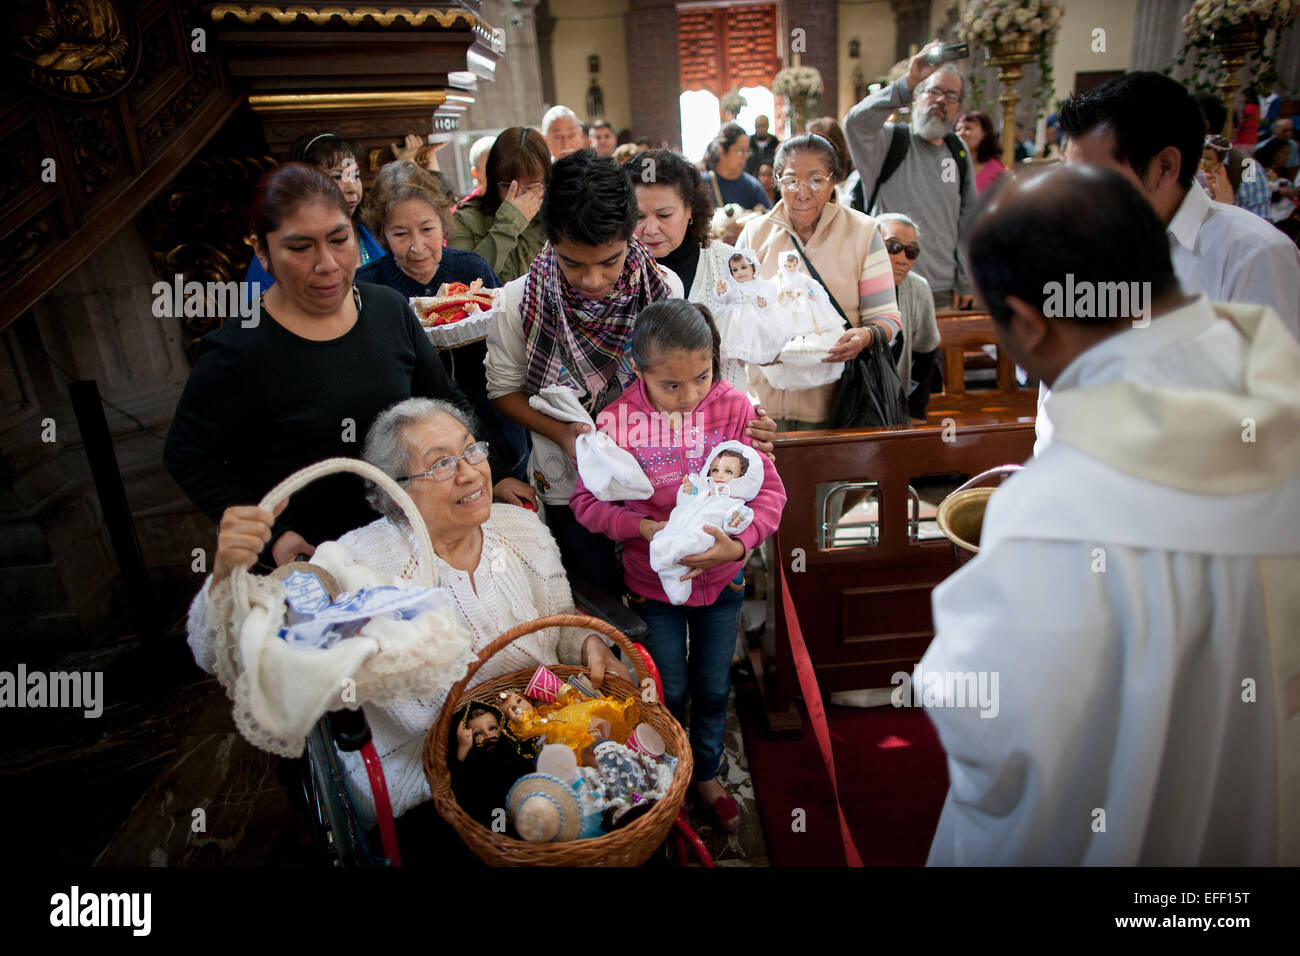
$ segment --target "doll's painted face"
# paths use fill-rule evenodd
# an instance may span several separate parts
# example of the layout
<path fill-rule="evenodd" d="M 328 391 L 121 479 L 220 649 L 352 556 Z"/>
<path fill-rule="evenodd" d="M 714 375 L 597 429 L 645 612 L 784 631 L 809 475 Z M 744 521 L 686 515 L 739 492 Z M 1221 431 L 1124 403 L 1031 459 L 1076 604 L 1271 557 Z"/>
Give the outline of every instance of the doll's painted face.
<path fill-rule="evenodd" d="M 790 254 L 785 257 L 782 263 L 782 267 L 785 271 L 793 273 L 797 271 L 798 267 L 798 256 L 794 254 Z"/>
<path fill-rule="evenodd" d="M 742 456 L 730 453 L 722 453 L 715 458 L 709 470 L 709 477 L 719 484 L 728 484 L 735 478 L 743 475 L 746 469 L 744 460 Z"/>
<path fill-rule="evenodd" d="M 530 716 L 535 713 L 535 707 L 530 700 L 518 693 L 509 693 L 502 699 L 501 706 L 507 719 L 516 720 Z"/>
<path fill-rule="evenodd" d="M 467 725 L 473 733 L 473 742 L 475 747 L 493 747 L 500 736 L 500 727 L 497 715 L 484 711 L 478 713 L 467 721 Z"/>
<path fill-rule="evenodd" d="M 732 275 L 738 282 L 748 282 L 754 278 L 754 269 L 752 264 L 744 256 L 733 256 L 729 261 L 729 268 Z"/>

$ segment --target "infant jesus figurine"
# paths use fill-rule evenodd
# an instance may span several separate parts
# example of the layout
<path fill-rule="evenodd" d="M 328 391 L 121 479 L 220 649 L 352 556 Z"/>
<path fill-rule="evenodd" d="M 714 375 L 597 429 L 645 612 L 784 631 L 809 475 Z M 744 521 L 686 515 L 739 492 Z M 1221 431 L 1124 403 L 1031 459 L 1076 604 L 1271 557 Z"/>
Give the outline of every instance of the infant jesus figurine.
<path fill-rule="evenodd" d="M 511 734 L 501 709 L 487 701 L 473 700 L 458 713 L 454 731 L 456 761 L 449 762 L 453 789 L 462 808 L 480 823 L 490 827 L 495 808 L 503 806 L 508 790 L 520 776 L 532 772 L 540 748 L 536 742 L 519 740 Z"/>
<path fill-rule="evenodd" d="M 651 567 L 658 573 L 666 595 L 673 605 L 684 604 L 691 594 L 691 582 L 681 580 L 690 570 L 679 563 L 682 558 L 704 552 L 714 543 L 714 538 L 702 528 L 705 524 L 712 525 L 733 536 L 742 532 L 752 523 L 753 511 L 743 503 L 754 498 L 762 487 L 764 466 L 760 455 L 747 445 L 733 440 L 720 443 L 711 452 L 699 474 L 684 476 L 677 498 L 677 503 L 663 528 L 658 531 L 650 542 L 649 554 Z"/>
<path fill-rule="evenodd" d="M 584 750 L 597 741 L 608 739 L 624 744 L 640 720 L 639 708 L 635 699 L 630 697 L 621 702 L 609 697 L 582 698 L 577 691 L 567 687 L 555 703 L 537 703 L 516 692 L 502 692 L 501 706 L 513 734 L 526 741 L 541 738 L 546 744 L 562 744 L 570 747 L 581 760 Z"/>

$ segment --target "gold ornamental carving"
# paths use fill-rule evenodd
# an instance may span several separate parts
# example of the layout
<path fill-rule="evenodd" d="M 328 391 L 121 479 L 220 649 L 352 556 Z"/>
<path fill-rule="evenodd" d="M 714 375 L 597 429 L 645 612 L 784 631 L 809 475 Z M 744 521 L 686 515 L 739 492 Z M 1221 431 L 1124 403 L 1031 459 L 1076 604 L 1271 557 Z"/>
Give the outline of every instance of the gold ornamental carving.
<path fill-rule="evenodd" d="M 133 71 L 138 50 L 133 14 L 112 0 L 44 0 L 37 24 L 19 39 L 13 55 L 23 63 L 23 77 L 42 89 L 64 99 L 98 100 L 112 96 L 124 89 Z"/>
<path fill-rule="evenodd" d="M 385 29 L 401 20 L 411 27 L 421 27 L 435 22 L 444 29 L 450 29 L 459 23 L 481 36 L 491 49 L 500 53 L 504 48 L 504 34 L 497 28 L 493 27 L 469 11 L 461 10 L 412 9 L 403 7 L 390 8 L 325 6 L 257 4 L 215 4 L 210 11 L 211 20 L 216 23 L 229 16 L 247 25 L 254 25 L 264 16 L 269 16 L 278 24 L 287 26 L 293 24 L 300 15 L 316 26 L 327 26 L 336 16 L 345 26 L 358 27 L 368 18 Z"/>
<path fill-rule="evenodd" d="M 401 90 L 367 92 L 250 94 L 248 98 L 253 111 L 267 113 L 300 110 L 315 110 L 319 111 L 398 107 L 439 108 L 447 101 L 447 92 L 445 89 Z"/>

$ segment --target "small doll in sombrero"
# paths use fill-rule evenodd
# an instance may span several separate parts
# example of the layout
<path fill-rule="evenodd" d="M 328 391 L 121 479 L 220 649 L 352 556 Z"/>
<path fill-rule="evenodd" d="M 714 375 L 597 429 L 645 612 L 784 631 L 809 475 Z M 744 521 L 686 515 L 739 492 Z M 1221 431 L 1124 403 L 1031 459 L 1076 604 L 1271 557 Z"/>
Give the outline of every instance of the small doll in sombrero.
<path fill-rule="evenodd" d="M 457 801 L 468 814 L 486 826 L 491 826 L 494 810 L 505 806 L 505 798 L 511 786 L 522 776 L 534 772 L 541 742 L 536 740 L 520 740 L 510 729 L 502 711 L 494 702 L 474 699 L 457 712 L 453 724 L 453 743 L 456 759 L 450 762 L 452 785 Z"/>

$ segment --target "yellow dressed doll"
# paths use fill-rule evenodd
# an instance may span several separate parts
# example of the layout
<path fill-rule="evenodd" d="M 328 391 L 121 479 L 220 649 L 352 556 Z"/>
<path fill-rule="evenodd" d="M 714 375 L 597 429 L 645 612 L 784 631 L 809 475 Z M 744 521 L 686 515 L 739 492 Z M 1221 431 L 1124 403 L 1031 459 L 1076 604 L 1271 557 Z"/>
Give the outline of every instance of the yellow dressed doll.
<path fill-rule="evenodd" d="M 641 719 L 637 699 L 630 697 L 621 702 L 609 697 L 582 699 L 576 690 L 567 687 L 554 703 L 537 703 L 516 692 L 501 692 L 501 708 L 508 720 L 511 731 L 521 740 L 541 736 L 550 744 L 562 744 L 570 747 L 580 759 L 584 750 L 598 740 L 611 739 L 624 744 Z"/>

